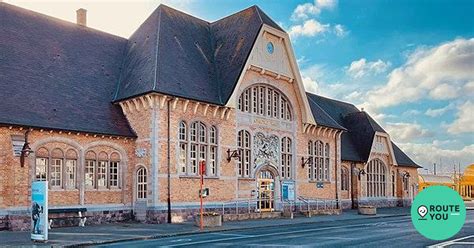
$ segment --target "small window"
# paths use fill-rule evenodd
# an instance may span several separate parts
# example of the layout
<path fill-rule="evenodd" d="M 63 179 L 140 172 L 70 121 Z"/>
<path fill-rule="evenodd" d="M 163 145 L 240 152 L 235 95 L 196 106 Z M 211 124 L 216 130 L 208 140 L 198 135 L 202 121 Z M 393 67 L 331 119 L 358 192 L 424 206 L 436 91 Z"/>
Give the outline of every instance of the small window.
<path fill-rule="evenodd" d="M 37 181 L 46 181 L 47 179 L 47 173 L 48 159 L 46 158 L 36 158 L 35 178 L 36 180 Z"/>
<path fill-rule="evenodd" d="M 145 168 L 144 167 L 140 167 L 137 171 L 137 188 L 136 186 L 137 192 L 137 199 L 139 200 L 143 200 L 147 198 L 147 173 Z"/>

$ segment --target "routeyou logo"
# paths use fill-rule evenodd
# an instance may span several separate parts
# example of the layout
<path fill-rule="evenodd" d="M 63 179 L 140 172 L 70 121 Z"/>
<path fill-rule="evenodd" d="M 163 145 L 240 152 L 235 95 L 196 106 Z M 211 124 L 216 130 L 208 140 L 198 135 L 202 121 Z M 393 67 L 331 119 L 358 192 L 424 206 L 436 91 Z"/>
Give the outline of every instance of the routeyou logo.
<path fill-rule="evenodd" d="M 450 188 L 445 186 L 431 186 L 420 192 L 416 197 L 411 207 L 411 218 L 414 226 L 418 232 L 427 238 L 434 240 L 442 240 L 450 238 L 460 231 L 465 222 L 466 210 L 463 200 L 457 192 Z"/>

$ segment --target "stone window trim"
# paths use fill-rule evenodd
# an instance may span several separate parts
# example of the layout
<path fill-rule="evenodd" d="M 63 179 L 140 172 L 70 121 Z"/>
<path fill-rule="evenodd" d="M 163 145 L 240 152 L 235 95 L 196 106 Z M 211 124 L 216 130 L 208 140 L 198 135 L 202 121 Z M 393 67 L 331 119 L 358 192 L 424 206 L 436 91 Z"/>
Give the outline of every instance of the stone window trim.
<path fill-rule="evenodd" d="M 288 99 L 281 91 L 273 86 L 266 84 L 254 84 L 244 89 L 241 93 L 238 99 L 237 105 L 237 109 L 243 112 L 286 121 L 293 121 L 293 108 L 290 101 Z"/>
<path fill-rule="evenodd" d="M 33 170 L 33 181 L 39 180 L 48 180 L 49 184 L 47 189 L 54 191 L 79 191 L 78 172 L 78 164 L 79 158 L 77 149 L 72 148 L 68 148 L 65 153 L 63 149 L 55 147 L 50 151 L 47 147 L 42 146 L 37 149 L 34 157 Z M 68 166 L 72 161 L 74 162 L 73 173 L 73 181 L 72 185 L 68 182 L 68 178 L 71 174 L 68 174 Z M 44 162 L 44 176 L 40 179 L 37 176 L 38 165 Z M 52 173 L 59 173 L 59 177 L 53 176 L 52 177 Z"/>
<path fill-rule="evenodd" d="M 329 143 L 326 143 L 320 140 L 309 140 L 307 144 L 307 155 L 310 159 L 308 167 L 308 180 L 311 182 L 320 182 L 327 183 L 331 182 L 331 148 Z"/>
<path fill-rule="evenodd" d="M 206 173 L 205 178 L 219 178 L 220 170 L 220 161 L 219 130 L 215 124 L 208 124 L 198 119 L 187 122 L 184 120 L 180 120 L 178 126 L 178 139 L 177 154 L 178 176 L 185 178 L 195 178 L 199 177 L 199 170 L 198 166 L 201 159 L 205 159 L 206 163 Z"/>
<path fill-rule="evenodd" d="M 377 158 L 368 162 L 365 169 L 366 173 L 365 177 L 366 179 L 366 190 L 365 194 L 368 198 L 381 197 L 386 197 L 387 195 L 388 169 L 385 163 L 381 160 Z"/>

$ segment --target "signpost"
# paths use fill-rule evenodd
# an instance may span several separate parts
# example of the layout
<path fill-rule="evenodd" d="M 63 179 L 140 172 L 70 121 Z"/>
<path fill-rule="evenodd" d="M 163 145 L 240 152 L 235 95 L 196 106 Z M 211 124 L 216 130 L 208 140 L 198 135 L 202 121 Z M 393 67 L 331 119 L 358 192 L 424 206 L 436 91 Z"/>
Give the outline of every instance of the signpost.
<path fill-rule="evenodd" d="M 31 222 L 32 227 L 31 230 L 31 240 L 36 241 L 48 241 L 48 181 L 36 181 L 32 183 L 32 189 Z"/>
<path fill-rule="evenodd" d="M 199 193 L 200 199 L 200 229 L 203 230 L 203 194 L 203 183 L 204 175 L 206 172 L 206 165 L 205 160 L 201 160 L 199 163 L 199 173 L 201 178 L 200 183 L 200 189 Z"/>

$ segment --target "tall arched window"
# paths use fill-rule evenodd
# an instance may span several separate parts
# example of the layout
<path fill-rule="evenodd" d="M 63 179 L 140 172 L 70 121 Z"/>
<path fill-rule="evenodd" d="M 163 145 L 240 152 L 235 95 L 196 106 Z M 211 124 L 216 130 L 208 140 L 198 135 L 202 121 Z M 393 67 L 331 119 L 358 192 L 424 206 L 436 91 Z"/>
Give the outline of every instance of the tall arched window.
<path fill-rule="evenodd" d="M 324 143 L 318 140 L 314 142 L 309 140 L 308 145 L 308 158 L 311 158 L 308 171 L 308 176 L 310 180 L 325 181 L 329 181 L 330 177 L 330 148 L 329 143 Z"/>
<path fill-rule="evenodd" d="M 291 121 L 292 117 L 291 108 L 289 102 L 283 94 L 282 94 L 276 89 L 270 86 L 265 86 L 261 85 L 259 86 L 254 86 L 250 87 L 243 91 L 238 101 L 238 109 L 243 112 L 252 113 L 259 115 L 280 119 Z"/>
<path fill-rule="evenodd" d="M 281 141 L 281 172 L 282 178 L 287 178 L 287 179 L 291 178 L 292 152 L 292 140 L 287 137 L 283 137 Z"/>
<path fill-rule="evenodd" d="M 181 121 L 179 125 L 179 162 L 180 172 L 184 174 L 188 173 L 187 172 L 187 146 L 188 148 L 187 126 L 185 122 Z"/>
<path fill-rule="evenodd" d="M 395 197 L 396 195 L 396 183 L 395 172 L 392 171 L 391 175 L 392 187 L 392 197 Z"/>
<path fill-rule="evenodd" d="M 197 121 L 190 124 L 189 129 L 189 136 L 188 136 L 186 123 L 182 120 L 179 125 L 179 145 L 180 149 L 179 158 L 180 173 L 188 175 L 198 175 L 198 167 L 199 161 L 204 160 L 207 166 L 206 173 L 207 176 L 216 176 L 218 171 L 218 131 L 215 126 L 211 126 L 208 128 L 203 122 Z M 189 163 L 188 160 L 188 148 L 189 150 Z"/>
<path fill-rule="evenodd" d="M 86 188 L 95 188 L 95 176 L 96 158 L 97 158 L 95 153 L 92 151 L 88 151 L 86 154 L 86 161 L 84 175 L 85 179 L 84 183 L 85 183 Z"/>
<path fill-rule="evenodd" d="M 99 160 L 97 164 L 97 181 L 96 179 L 97 184 L 97 188 L 105 188 L 108 186 L 107 183 L 107 173 L 108 161 L 108 157 L 107 153 L 103 152 L 100 152 L 99 155 Z"/>
<path fill-rule="evenodd" d="M 367 197 L 382 197 L 386 195 L 386 168 L 383 162 L 378 159 L 374 159 L 369 162 L 367 166 Z"/>
<path fill-rule="evenodd" d="M 211 126 L 209 132 L 209 161 L 207 174 L 211 176 L 215 176 L 217 173 L 217 151 L 218 153 L 217 144 L 217 130 L 215 126 Z"/>
<path fill-rule="evenodd" d="M 349 176 L 348 169 L 344 167 L 342 167 L 341 170 L 341 190 L 343 191 L 347 191 L 349 188 Z"/>
<path fill-rule="evenodd" d="M 136 180 L 137 186 L 136 184 L 137 196 L 137 200 L 143 200 L 147 198 L 147 172 L 145 167 L 141 167 L 137 170 L 136 175 Z"/>
<path fill-rule="evenodd" d="M 239 164 L 238 169 L 239 167 L 239 176 L 244 177 L 249 177 L 251 172 L 250 170 L 251 158 L 251 137 L 249 132 L 245 130 L 242 130 L 238 132 L 237 143 L 241 153 L 240 155 Z"/>

